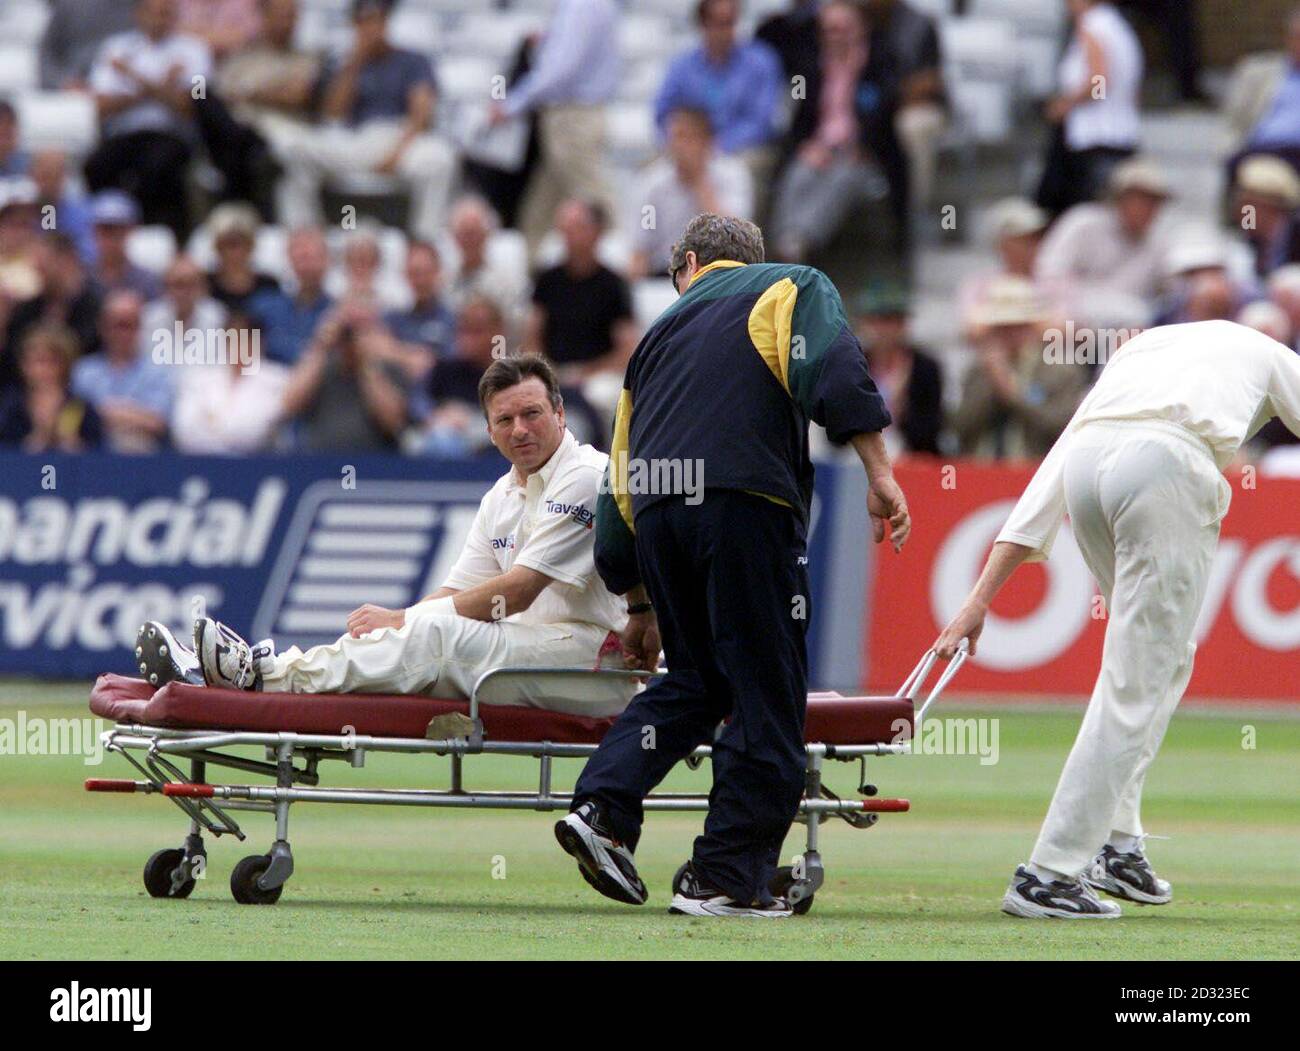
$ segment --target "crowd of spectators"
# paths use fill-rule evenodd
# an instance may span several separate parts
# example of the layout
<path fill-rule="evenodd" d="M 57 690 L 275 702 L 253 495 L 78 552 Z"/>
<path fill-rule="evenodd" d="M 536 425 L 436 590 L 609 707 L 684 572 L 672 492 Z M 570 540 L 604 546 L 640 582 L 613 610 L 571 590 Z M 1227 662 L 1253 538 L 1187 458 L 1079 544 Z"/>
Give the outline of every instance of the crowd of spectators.
<path fill-rule="evenodd" d="M 469 141 L 445 124 L 438 69 L 427 53 L 393 42 L 393 0 L 350 0 L 351 34 L 327 53 L 301 47 L 299 0 L 53 0 L 40 51 L 42 89 L 89 94 L 98 118 L 98 139 L 85 155 L 24 147 L 17 106 L 0 99 L 0 443 L 32 450 L 105 448 L 122 452 L 399 451 L 436 457 L 490 454 L 477 404 L 477 379 L 494 358 L 524 350 L 544 353 L 559 367 L 572 429 L 603 445 L 623 370 L 640 334 L 636 288 L 663 279 L 674 237 L 695 213 L 712 211 L 760 220 L 772 259 L 809 262 L 867 213 L 890 229 L 889 249 L 910 260 L 919 217 L 933 209 L 939 146 L 954 121 L 937 20 L 905 0 L 796 0 L 749 31 L 743 0 L 699 0 L 692 7 L 696 33 L 665 64 L 650 106 L 660 155 L 625 186 L 613 175 L 609 108 L 621 85 L 619 0 L 560 0 L 485 92 Z M 939 350 L 914 344 L 908 284 L 885 279 L 841 292 L 896 425 L 889 436 L 896 452 L 1004 458 L 1042 456 L 1124 335 L 1150 325 L 1231 317 L 1294 345 L 1300 324 L 1300 12 L 1287 24 L 1284 53 L 1246 59 L 1222 103 L 1231 135 L 1223 216 L 1186 216 L 1176 177 L 1141 152 L 1146 59 L 1132 16 L 1162 21 L 1182 98 L 1205 105 L 1192 20 L 1157 3 L 1047 0 L 1068 12 L 1055 93 L 1042 108 L 1045 154 L 1031 192 L 983 208 L 987 262 L 953 290 L 967 366 L 954 376 Z M 399 229 L 359 215 L 352 202 L 379 193 L 402 203 Z M 1092 350 L 1062 364 L 1043 351 L 1054 331 L 1093 338 Z"/>

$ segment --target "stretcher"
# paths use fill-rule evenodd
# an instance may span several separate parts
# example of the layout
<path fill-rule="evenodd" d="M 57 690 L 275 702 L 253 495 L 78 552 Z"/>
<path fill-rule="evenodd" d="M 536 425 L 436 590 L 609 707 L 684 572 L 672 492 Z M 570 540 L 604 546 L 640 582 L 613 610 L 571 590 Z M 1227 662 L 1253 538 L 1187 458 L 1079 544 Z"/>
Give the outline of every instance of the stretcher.
<path fill-rule="evenodd" d="M 234 867 L 229 882 L 234 899 L 243 904 L 273 904 L 295 869 L 289 838 L 290 807 L 297 803 L 371 804 L 499 810 L 568 811 L 572 796 L 552 787 L 554 759 L 589 757 L 613 721 L 513 705 L 484 703 L 498 686 L 539 675 L 645 677 L 650 673 L 618 670 L 498 668 L 482 676 L 468 701 L 407 696 L 290 694 L 234 691 L 172 682 L 156 689 L 143 680 L 108 674 L 96 680 L 89 700 L 92 712 L 116 724 L 101 735 L 105 751 L 122 755 L 141 776 L 137 779 L 88 779 L 86 791 L 162 795 L 186 813 L 191 825 L 182 846 L 155 851 L 144 866 L 144 885 L 153 898 L 187 898 L 206 867 L 205 834 L 247 839 L 235 815 L 246 811 L 275 815 L 275 837 L 267 853 L 248 855 Z M 806 827 L 806 847 L 795 863 L 780 870 L 773 890 L 786 895 L 799 913 L 806 913 L 825 877 L 819 845 L 819 825 L 836 817 L 861 830 L 873 826 L 882 814 L 909 811 L 907 799 L 881 797 L 866 776 L 866 759 L 907 753 L 914 729 L 966 660 L 964 649 L 949 661 L 919 709 L 914 704 L 939 657 L 931 650 L 893 696 L 843 696 L 837 693 L 810 694 L 807 708 L 805 786 L 797 817 Z M 440 788 L 363 789 L 327 787 L 324 783 L 330 761 L 362 768 L 371 756 L 388 752 L 449 758 L 449 784 Z M 539 763 L 536 791 L 471 790 L 465 779 L 467 760 L 484 753 L 531 758 Z M 860 763 L 859 798 L 840 798 L 822 783 L 825 762 Z M 708 796 L 657 792 L 645 800 L 646 811 L 707 811 Z M 215 766 L 266 779 L 271 783 L 222 783 L 209 779 Z M 696 769 L 712 752 L 703 745 L 684 761 Z M 264 748 L 264 760 L 230 751 L 249 747 Z"/>

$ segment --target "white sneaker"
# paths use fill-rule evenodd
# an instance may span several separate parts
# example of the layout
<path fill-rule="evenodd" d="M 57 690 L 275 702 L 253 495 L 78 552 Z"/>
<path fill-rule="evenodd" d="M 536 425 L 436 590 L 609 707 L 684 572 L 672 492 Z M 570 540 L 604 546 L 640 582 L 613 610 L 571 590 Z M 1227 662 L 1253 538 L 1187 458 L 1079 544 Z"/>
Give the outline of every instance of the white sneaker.
<path fill-rule="evenodd" d="M 600 893 L 614 900 L 633 905 L 645 904 L 648 892 L 636 869 L 632 852 L 612 835 L 601 809 L 594 802 L 586 802 L 555 824 L 554 829 L 557 840 L 563 849 L 577 860 L 582 877 Z"/>
<path fill-rule="evenodd" d="M 786 918 L 793 915 L 793 909 L 784 897 L 775 897 L 766 905 L 737 901 L 718 889 L 708 886 L 699 876 L 691 863 L 687 862 L 678 872 L 673 885 L 674 894 L 668 912 L 675 914 L 709 917 L 768 918 Z"/>
<path fill-rule="evenodd" d="M 1030 873 L 1024 864 L 1017 869 L 1002 902 L 1002 911 L 1011 915 L 1027 918 L 1090 919 L 1114 919 L 1122 913 L 1117 904 L 1099 899 L 1094 890 L 1080 879 L 1045 882 Z"/>
<path fill-rule="evenodd" d="M 1169 903 L 1172 899 L 1171 883 L 1157 877 L 1141 850 L 1121 853 L 1107 843 L 1096 857 L 1082 879 L 1092 887 L 1108 894 L 1137 904 L 1158 905 Z"/>
<path fill-rule="evenodd" d="M 233 630 L 211 618 L 198 618 L 194 627 L 194 647 L 206 685 L 241 690 L 253 690 L 259 688 L 260 680 L 250 645 Z"/>

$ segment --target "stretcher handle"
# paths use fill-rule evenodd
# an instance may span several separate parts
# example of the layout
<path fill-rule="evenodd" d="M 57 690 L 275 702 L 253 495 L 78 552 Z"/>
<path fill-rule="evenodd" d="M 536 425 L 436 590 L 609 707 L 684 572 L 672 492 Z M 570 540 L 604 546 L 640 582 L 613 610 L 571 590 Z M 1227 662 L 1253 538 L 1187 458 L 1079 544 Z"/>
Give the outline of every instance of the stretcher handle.
<path fill-rule="evenodd" d="M 914 718 L 914 725 L 919 725 L 930 707 L 956 675 L 969 656 L 967 639 L 963 639 L 959 642 L 957 650 L 942 673 Z M 926 657 L 932 657 L 926 669 L 927 675 L 938 655 L 932 649 Z M 923 676 L 915 685 L 919 687 L 924 680 Z"/>

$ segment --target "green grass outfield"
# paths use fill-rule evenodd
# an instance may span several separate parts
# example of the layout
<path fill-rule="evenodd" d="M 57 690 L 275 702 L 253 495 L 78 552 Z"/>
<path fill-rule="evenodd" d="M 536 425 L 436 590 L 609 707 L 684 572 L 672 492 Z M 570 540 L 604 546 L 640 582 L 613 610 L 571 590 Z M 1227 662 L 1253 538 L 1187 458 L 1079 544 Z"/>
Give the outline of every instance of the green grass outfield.
<path fill-rule="evenodd" d="M 1079 708 L 1050 711 L 949 705 L 939 714 L 999 718 L 999 762 L 984 767 L 976 757 L 914 756 L 869 760 L 869 775 L 885 796 L 909 796 L 912 813 L 884 816 L 873 830 L 853 830 L 837 819 L 824 827 L 822 848 L 828 876 L 810 915 L 777 922 L 706 921 L 666 915 L 667 883 L 698 830 L 701 815 L 651 815 L 637 860 L 653 895 L 642 909 L 617 905 L 592 893 L 556 845 L 547 814 L 323 805 L 295 806 L 290 829 L 297 870 L 276 907 L 239 907 L 230 896 L 227 876 L 239 857 L 268 849 L 274 827 L 269 815 L 238 814 L 250 840 L 208 839 L 209 870 L 188 901 L 152 900 L 140 884 L 143 861 L 155 849 L 180 845 L 188 825 L 183 815 L 162 797 L 86 794 L 82 778 L 133 776 L 120 756 L 86 767 L 81 756 L 0 756 L 0 959 L 408 959 L 728 958 L 831 959 L 1293 959 L 1300 933 L 1300 719 L 1275 712 L 1182 710 L 1147 781 L 1148 830 L 1171 838 L 1149 844 L 1149 853 L 1175 887 L 1175 903 L 1158 909 L 1130 907 L 1117 923 L 1022 922 L 999 914 L 998 903 L 1013 866 L 1026 857 L 1078 722 Z M 432 756 L 375 756 L 363 771 L 326 763 L 330 785 L 444 787 L 448 762 Z M 32 685 L 0 682 L 0 719 L 83 717 L 85 685 Z M 533 788 L 534 761 L 481 756 L 465 764 L 470 788 Z M 832 763 L 827 782 L 842 794 L 853 793 L 857 765 Z M 669 788 L 707 791 L 708 766 L 695 773 L 679 769 Z M 571 782 L 580 764 L 557 762 L 557 781 Z M 803 828 L 796 826 L 784 854 L 798 852 Z M 1254 749 L 1241 747 L 1246 726 L 1254 727 Z"/>

